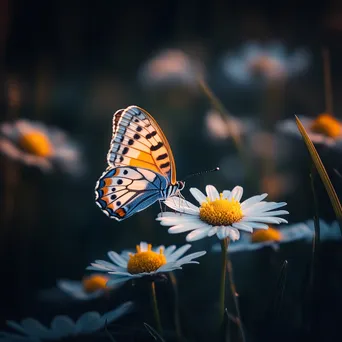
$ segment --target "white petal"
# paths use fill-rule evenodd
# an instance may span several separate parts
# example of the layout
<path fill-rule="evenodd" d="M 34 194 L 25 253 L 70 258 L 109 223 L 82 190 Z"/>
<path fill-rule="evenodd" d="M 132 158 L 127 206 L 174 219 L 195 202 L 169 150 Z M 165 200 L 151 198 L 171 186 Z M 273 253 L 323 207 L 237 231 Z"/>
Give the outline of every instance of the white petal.
<path fill-rule="evenodd" d="M 205 228 L 209 229 L 210 226 L 207 224 L 198 219 L 197 222 L 193 222 L 189 223 L 181 224 L 174 226 L 168 229 L 168 232 L 171 234 L 175 234 L 193 230 L 196 229 Z"/>
<path fill-rule="evenodd" d="M 234 198 L 236 201 L 240 201 L 242 197 L 243 193 L 243 188 L 240 186 L 236 186 L 232 191 L 230 197 L 230 198 Z"/>
<path fill-rule="evenodd" d="M 173 262 L 177 260 L 188 251 L 189 248 L 191 248 L 191 245 L 189 244 L 187 244 L 179 248 L 167 258 L 168 263 L 169 262 Z"/>
<path fill-rule="evenodd" d="M 223 198 L 228 199 L 230 198 L 231 191 L 227 190 L 224 190 L 222 194 L 223 194 Z"/>
<path fill-rule="evenodd" d="M 239 240 L 240 236 L 240 234 L 239 230 L 235 229 L 236 228 L 231 228 L 229 231 L 229 236 L 232 241 L 234 241 Z"/>
<path fill-rule="evenodd" d="M 198 215 L 199 213 L 199 208 L 195 206 L 191 203 L 178 197 L 173 196 L 164 201 L 165 204 L 172 209 L 176 210 L 176 211 L 192 215 Z"/>
<path fill-rule="evenodd" d="M 175 263 L 180 266 L 181 266 L 187 263 L 189 263 L 195 259 L 200 257 L 206 254 L 206 251 L 200 251 L 188 255 L 180 259 Z"/>
<path fill-rule="evenodd" d="M 251 227 L 247 224 L 245 224 L 241 222 L 237 222 L 232 224 L 232 227 L 242 230 L 249 232 L 253 232 L 253 228 Z"/>
<path fill-rule="evenodd" d="M 217 232 L 217 227 L 211 227 L 208 233 L 208 237 L 210 237 L 216 234 Z"/>
<path fill-rule="evenodd" d="M 244 221 L 248 222 L 252 222 L 271 223 L 278 224 L 283 223 L 287 223 L 287 220 L 277 217 L 263 217 L 253 216 L 250 217 L 248 216 L 244 217 L 243 217 L 240 222 L 244 222 Z"/>
<path fill-rule="evenodd" d="M 206 197 L 201 191 L 196 188 L 190 188 L 190 192 L 193 196 L 199 203 L 201 205 L 202 203 L 207 201 Z"/>
<path fill-rule="evenodd" d="M 159 221 L 162 226 L 170 226 L 178 224 L 185 224 L 193 222 L 197 222 L 199 219 L 199 217 L 197 216 L 185 214 L 182 214 L 182 217 L 175 218 L 177 217 L 172 218 L 170 217 L 164 218 L 160 217 L 155 220 Z"/>
<path fill-rule="evenodd" d="M 127 261 L 126 261 L 117 253 L 113 251 L 111 251 L 107 253 L 108 257 L 110 258 L 112 262 L 118 265 L 123 268 L 127 268 Z"/>
<path fill-rule="evenodd" d="M 229 236 L 229 227 L 222 226 L 217 229 L 217 237 L 221 240 L 222 240 Z"/>
<path fill-rule="evenodd" d="M 148 243 L 143 241 L 141 242 L 140 243 L 140 248 L 141 252 L 145 252 L 148 251 Z"/>
<path fill-rule="evenodd" d="M 195 230 L 191 232 L 191 233 L 186 236 L 186 241 L 190 242 L 199 240 L 205 237 L 207 237 L 208 233 L 210 229 L 210 226 L 206 226 Z"/>
<path fill-rule="evenodd" d="M 169 256 L 175 251 L 177 247 L 174 245 L 170 245 L 172 246 L 168 246 L 164 251 L 164 254 L 167 259 L 168 259 Z"/>
<path fill-rule="evenodd" d="M 267 194 L 263 194 L 261 195 L 257 195 L 250 198 L 241 203 L 241 207 L 243 210 L 247 208 L 252 205 L 261 201 L 269 195 Z"/>
<path fill-rule="evenodd" d="M 219 193 L 215 187 L 211 185 L 207 185 L 206 187 L 206 191 L 207 195 L 211 202 L 212 201 L 219 199 Z"/>
<path fill-rule="evenodd" d="M 256 214 L 254 213 L 268 212 L 266 211 L 277 209 L 286 205 L 286 203 L 284 202 L 277 203 L 275 202 L 266 202 L 262 201 L 246 208 L 243 210 L 244 214 L 249 215 Z"/>

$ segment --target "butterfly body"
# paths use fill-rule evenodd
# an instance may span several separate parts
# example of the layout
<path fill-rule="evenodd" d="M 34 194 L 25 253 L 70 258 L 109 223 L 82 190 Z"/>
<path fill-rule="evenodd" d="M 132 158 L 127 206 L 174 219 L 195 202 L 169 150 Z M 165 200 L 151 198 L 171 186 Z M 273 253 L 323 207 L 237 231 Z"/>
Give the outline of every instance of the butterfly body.
<path fill-rule="evenodd" d="M 184 188 L 184 182 L 176 181 L 175 164 L 171 149 L 161 129 L 154 119 L 144 110 L 136 106 L 131 106 L 125 109 L 118 110 L 113 117 L 113 134 L 110 148 L 107 157 L 108 167 L 96 184 L 95 191 L 97 204 L 108 217 L 121 221 L 146 208 L 156 202 L 177 194 Z"/>

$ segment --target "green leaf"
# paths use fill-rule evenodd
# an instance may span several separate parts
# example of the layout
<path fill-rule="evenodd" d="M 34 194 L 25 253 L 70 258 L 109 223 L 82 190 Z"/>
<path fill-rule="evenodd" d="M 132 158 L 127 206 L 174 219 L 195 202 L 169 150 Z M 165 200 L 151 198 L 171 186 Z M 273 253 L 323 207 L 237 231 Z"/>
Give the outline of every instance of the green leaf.
<path fill-rule="evenodd" d="M 321 160 L 317 151 L 309 137 L 303 125 L 297 116 L 295 116 L 296 120 L 296 123 L 301 134 L 315 166 L 318 172 L 327 192 L 334 210 L 337 219 L 340 224 L 341 233 L 342 235 L 342 228 L 341 224 L 342 220 L 342 209 L 340 201 L 332 184 L 324 166 Z"/>

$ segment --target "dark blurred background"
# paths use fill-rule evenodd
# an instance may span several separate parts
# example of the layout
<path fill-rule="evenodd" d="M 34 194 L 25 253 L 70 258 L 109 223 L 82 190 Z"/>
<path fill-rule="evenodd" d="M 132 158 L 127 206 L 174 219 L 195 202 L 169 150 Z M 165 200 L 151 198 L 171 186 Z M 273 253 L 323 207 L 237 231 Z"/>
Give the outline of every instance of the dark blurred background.
<path fill-rule="evenodd" d="M 118 109 L 133 104 L 143 107 L 156 118 L 169 140 L 175 156 L 178 178 L 217 166 L 233 144 L 212 142 L 206 133 L 204 118 L 211 102 L 200 92 L 152 89 L 139 83 L 139 69 L 162 49 L 179 48 L 199 60 L 205 66 L 207 83 L 231 113 L 238 117 L 261 118 L 261 93 L 246 92 L 224 85 L 218 65 L 220 58 L 228 51 L 233 51 L 247 41 L 280 41 L 290 49 L 305 47 L 311 54 L 310 69 L 304 74 L 287 82 L 282 103 L 276 107 L 275 120 L 293 117 L 297 113 L 314 116 L 325 110 L 321 47 L 330 48 L 335 115 L 339 117 L 342 104 L 339 93 L 342 89 L 341 65 L 342 51 L 342 7 L 339 1 L 312 2 L 304 1 L 273 2 L 231 1 L 165 1 L 155 2 L 133 1 L 0 1 L 0 78 L 2 86 L 0 112 L 2 121 L 11 121 L 21 117 L 59 126 L 80 144 L 86 170 L 81 177 L 68 177 L 61 173 L 46 174 L 1 156 L 1 235 L 0 327 L 5 328 L 5 319 L 20 319 L 29 315 L 47 322 L 56 314 L 63 313 L 76 316 L 86 310 L 108 310 L 112 307 L 105 302 L 72 305 L 68 302 L 46 303 L 37 299 L 40 290 L 54 287 L 58 278 L 81 279 L 89 263 L 96 259 L 105 259 L 106 251 L 133 247 L 142 240 L 157 244 L 185 244 L 184 234 L 171 236 L 154 220 L 159 210 L 158 204 L 121 223 L 108 219 L 96 206 L 94 200 L 94 185 L 106 166 L 106 156 L 110 143 L 112 114 Z M 273 256 L 263 251 L 253 271 L 248 257 L 233 257 L 238 290 L 248 289 L 240 294 L 242 315 L 250 341 L 273 340 L 302 340 L 302 295 L 305 291 L 311 250 L 294 245 Z M 200 266 L 189 266 L 179 274 L 186 330 L 196 340 L 203 338 L 201 325 L 215 311 L 219 276 L 219 254 L 209 254 Z M 322 283 L 329 288 L 321 288 L 322 323 L 316 330 L 316 337 L 329 342 L 339 330 L 342 299 L 340 294 L 342 257 L 340 244 L 334 242 L 322 259 Z M 313 217 L 312 195 L 308 178 L 309 164 L 305 150 L 301 158 L 286 168 L 296 170 L 297 184 L 293 191 L 273 200 L 288 202 L 289 222 L 294 223 Z M 275 329 L 268 326 L 267 315 L 259 314 L 266 310 L 267 295 L 276 283 L 278 273 L 284 259 L 289 259 L 288 289 L 280 324 Z M 203 190 L 206 184 L 213 184 L 220 189 L 229 189 L 237 184 L 225 177 L 224 170 L 190 179 L 186 187 L 195 186 Z M 317 181 L 321 216 L 329 221 L 335 218 L 321 183 Z M 339 157 L 326 160 L 336 188 L 339 192 L 341 179 L 331 171 L 340 164 Z M 242 179 L 246 197 L 263 190 L 257 180 L 250 186 Z M 128 285 L 114 299 L 113 306 L 133 296 Z M 213 238 L 194 243 L 191 251 L 211 248 Z M 14 86 L 18 96 L 11 100 L 8 89 Z M 182 193 L 190 200 L 188 189 Z M 234 163 L 229 166 L 234 172 Z"/>

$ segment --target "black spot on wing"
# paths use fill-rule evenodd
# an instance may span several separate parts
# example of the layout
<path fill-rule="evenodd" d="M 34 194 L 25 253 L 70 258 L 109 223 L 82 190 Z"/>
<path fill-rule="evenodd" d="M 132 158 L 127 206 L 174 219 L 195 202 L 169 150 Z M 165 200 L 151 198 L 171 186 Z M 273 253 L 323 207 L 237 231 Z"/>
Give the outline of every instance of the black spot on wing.
<path fill-rule="evenodd" d="M 133 138 L 136 140 L 140 139 L 140 135 L 138 134 L 134 134 Z"/>
<path fill-rule="evenodd" d="M 122 154 L 127 154 L 129 150 L 129 148 L 127 147 L 125 147 L 122 152 Z"/>
<path fill-rule="evenodd" d="M 146 139 L 150 139 L 156 135 L 158 133 L 156 131 L 152 131 L 152 132 L 146 135 Z"/>
<path fill-rule="evenodd" d="M 168 162 L 165 163 L 160 165 L 160 167 L 161 169 L 166 168 L 170 166 L 170 163 Z"/>
<path fill-rule="evenodd" d="M 158 144 L 154 146 L 151 146 L 151 151 L 156 151 L 160 149 L 162 147 L 163 147 L 164 144 L 162 142 L 158 142 Z"/>
<path fill-rule="evenodd" d="M 158 161 L 165 159 L 169 156 L 167 155 L 169 154 L 165 153 L 160 155 L 155 159 Z"/>

